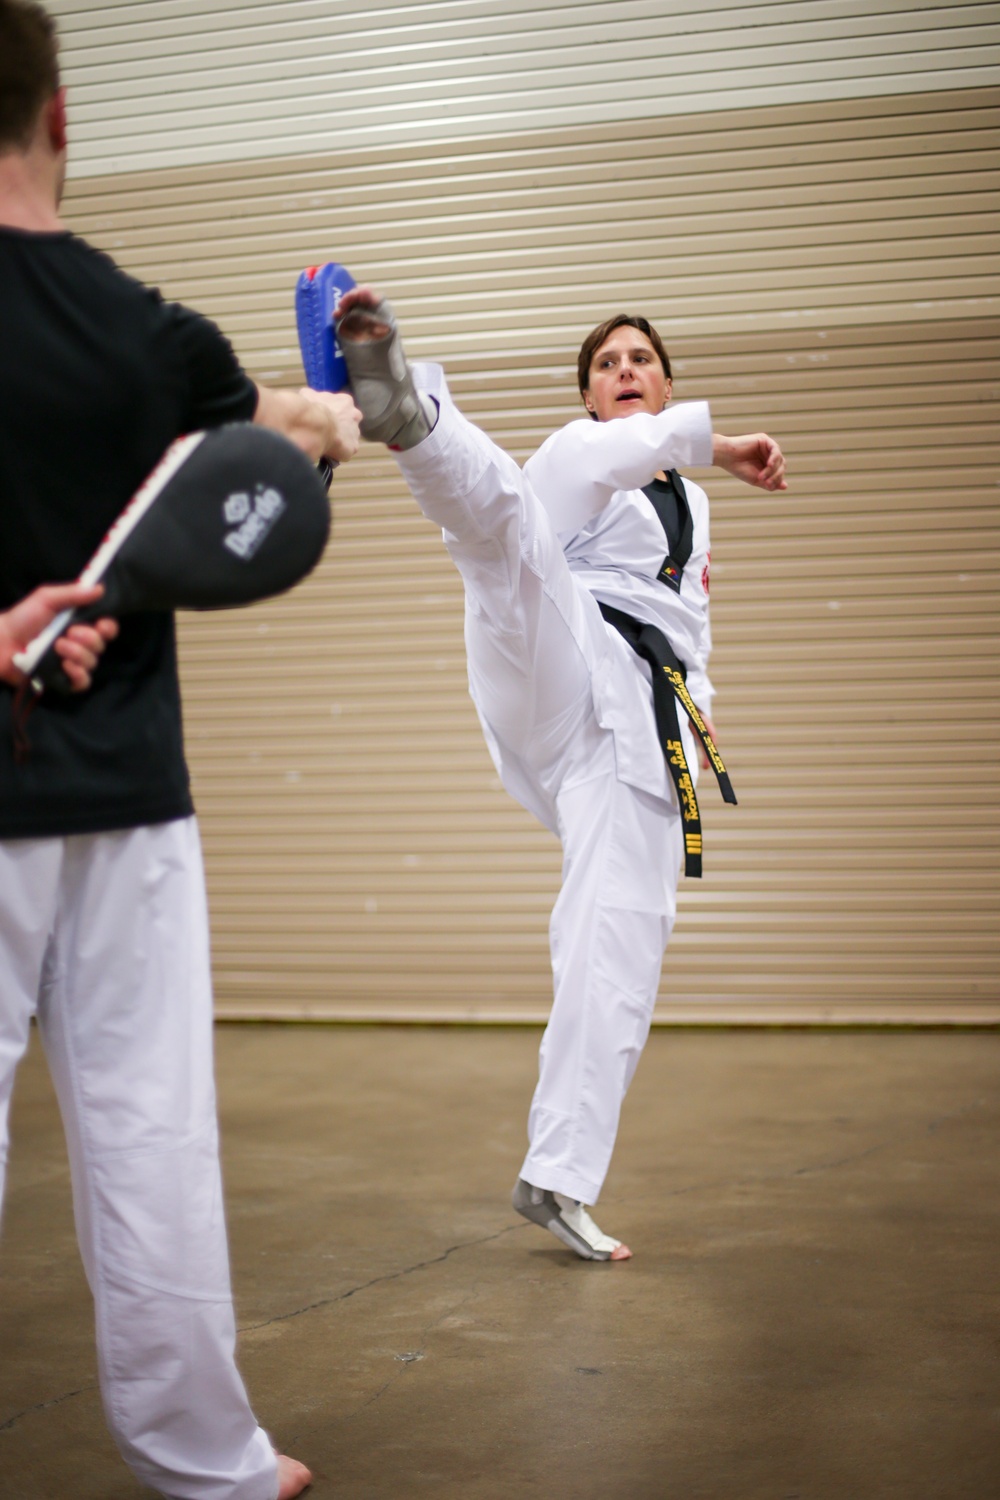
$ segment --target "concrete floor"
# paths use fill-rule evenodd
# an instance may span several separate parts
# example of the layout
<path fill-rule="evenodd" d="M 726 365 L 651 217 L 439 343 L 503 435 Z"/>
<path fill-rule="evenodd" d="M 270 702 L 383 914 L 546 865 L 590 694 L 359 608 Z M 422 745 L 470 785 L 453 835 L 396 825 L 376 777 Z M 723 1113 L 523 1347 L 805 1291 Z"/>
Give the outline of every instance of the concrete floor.
<path fill-rule="evenodd" d="M 259 1415 L 283 1447 L 314 1467 L 316 1500 L 454 1500 L 890 1500 L 989 1500 L 1000 1495 L 1000 1090 L 1000 1034 L 655 1033 L 634 1084 L 599 1221 L 632 1243 L 636 1259 L 621 1265 L 581 1263 L 508 1209 L 538 1045 L 536 1032 L 264 1029 L 221 1029 L 218 1062 L 242 1366 Z M 142 1495 L 105 1436 L 96 1388 L 89 1305 L 72 1238 L 67 1173 L 57 1116 L 38 1046 L 34 1046 L 15 1093 L 14 1148 L 0 1274 L 0 1497 L 4 1500 L 131 1500 Z"/>

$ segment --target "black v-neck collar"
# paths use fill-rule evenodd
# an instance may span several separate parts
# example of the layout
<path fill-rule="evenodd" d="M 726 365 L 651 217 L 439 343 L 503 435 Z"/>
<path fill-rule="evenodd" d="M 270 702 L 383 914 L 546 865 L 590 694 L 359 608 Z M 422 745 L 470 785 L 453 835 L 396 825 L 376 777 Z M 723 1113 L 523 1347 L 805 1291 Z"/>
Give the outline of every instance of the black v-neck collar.
<path fill-rule="evenodd" d="M 681 570 L 689 560 L 693 545 L 693 518 L 681 477 L 674 468 L 667 472 L 667 482 L 655 479 L 643 488 L 643 492 L 653 505 L 670 545 L 670 560 Z M 667 500 L 671 493 L 676 502 L 680 526 L 679 535 L 675 538 L 671 536 L 668 521 L 670 510 Z"/>

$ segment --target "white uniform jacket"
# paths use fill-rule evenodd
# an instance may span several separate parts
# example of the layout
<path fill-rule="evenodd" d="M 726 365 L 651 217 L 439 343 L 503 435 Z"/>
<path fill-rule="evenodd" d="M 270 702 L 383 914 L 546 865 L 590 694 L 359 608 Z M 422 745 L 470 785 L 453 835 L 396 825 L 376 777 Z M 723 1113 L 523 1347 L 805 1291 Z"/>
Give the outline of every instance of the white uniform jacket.
<path fill-rule="evenodd" d="M 712 458 L 711 425 L 707 402 L 674 404 L 658 415 L 641 413 L 604 423 L 577 419 L 553 434 L 525 464 L 524 475 L 555 529 L 570 571 L 590 596 L 661 628 L 687 669 L 687 684 L 697 705 L 709 713 L 714 690 L 706 671 L 711 642 L 708 607 L 709 532 L 707 495 L 689 479 L 683 482 L 693 521 L 692 554 L 684 570 L 679 594 L 656 578 L 668 551 L 663 526 L 643 490 L 658 470 L 680 464 L 709 465 Z M 613 733 L 618 779 L 673 802 L 674 793 L 654 724 L 649 667 L 593 607 L 580 610 L 574 629 L 575 642 L 590 663 L 594 705 L 599 724 Z M 480 717 L 489 749 L 505 787 L 546 826 L 557 832 L 554 789 L 542 783 L 531 765 L 502 745 L 481 710 Z M 692 775 L 698 774 L 694 740 L 681 715 Z"/>

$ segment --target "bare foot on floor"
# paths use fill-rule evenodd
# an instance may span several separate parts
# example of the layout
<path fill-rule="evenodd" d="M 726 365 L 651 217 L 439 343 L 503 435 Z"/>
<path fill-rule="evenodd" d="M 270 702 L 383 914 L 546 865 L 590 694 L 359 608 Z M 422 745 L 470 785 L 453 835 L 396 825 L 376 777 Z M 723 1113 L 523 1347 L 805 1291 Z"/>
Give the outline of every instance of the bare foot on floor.
<path fill-rule="evenodd" d="M 292 1500 L 304 1492 L 312 1484 L 312 1474 L 303 1464 L 285 1455 L 277 1455 L 277 1467 L 279 1482 L 278 1500 Z"/>
<path fill-rule="evenodd" d="M 612 1250 L 609 1258 L 613 1261 L 627 1260 L 632 1257 L 633 1253 L 628 1246 L 622 1243 Z"/>

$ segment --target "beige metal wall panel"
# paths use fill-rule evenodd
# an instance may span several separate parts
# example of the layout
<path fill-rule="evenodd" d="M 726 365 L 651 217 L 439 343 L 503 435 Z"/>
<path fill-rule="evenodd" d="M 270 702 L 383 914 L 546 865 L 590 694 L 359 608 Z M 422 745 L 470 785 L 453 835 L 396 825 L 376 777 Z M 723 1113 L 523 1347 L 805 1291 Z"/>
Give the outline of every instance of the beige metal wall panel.
<path fill-rule="evenodd" d="M 992 0 L 949 5 L 899 0 L 782 0 L 744 5 L 667 0 L 576 0 L 572 3 L 529 4 L 527 0 L 406 0 L 402 3 L 359 5 L 353 0 L 280 0 L 248 6 L 235 0 L 145 0 L 49 1 L 62 26 L 64 68 L 74 105 L 74 172 L 79 175 L 265 158 L 378 144 L 409 152 L 416 143 L 732 109 L 1000 84 L 1000 20 Z"/>
<path fill-rule="evenodd" d="M 413 354 L 444 359 L 459 405 L 519 458 L 577 410 L 573 381 L 576 345 L 595 320 L 623 306 L 646 310 L 663 328 L 674 359 L 677 397 L 708 396 L 721 430 L 768 429 L 782 438 L 791 460 L 789 493 L 770 497 L 707 473 L 713 511 L 713 606 L 718 729 L 741 804 L 728 809 L 705 787 L 706 879 L 682 884 L 679 920 L 664 972 L 662 1018 L 998 1019 L 997 587 L 1000 564 L 997 476 L 998 309 L 996 268 L 998 91 L 978 90 L 626 122 L 401 152 L 394 148 L 75 181 L 67 204 L 72 223 L 137 273 L 218 317 L 259 379 L 299 383 L 290 293 L 301 265 L 334 256 L 393 293 Z M 499 787 L 465 690 L 461 589 L 435 529 L 419 516 L 385 450 L 370 449 L 334 479 L 335 537 L 318 572 L 292 596 L 244 611 L 180 623 L 188 742 L 208 859 L 218 1000 L 222 1014 L 540 1018 L 548 992 L 546 924 L 558 881 L 558 846 Z"/>

